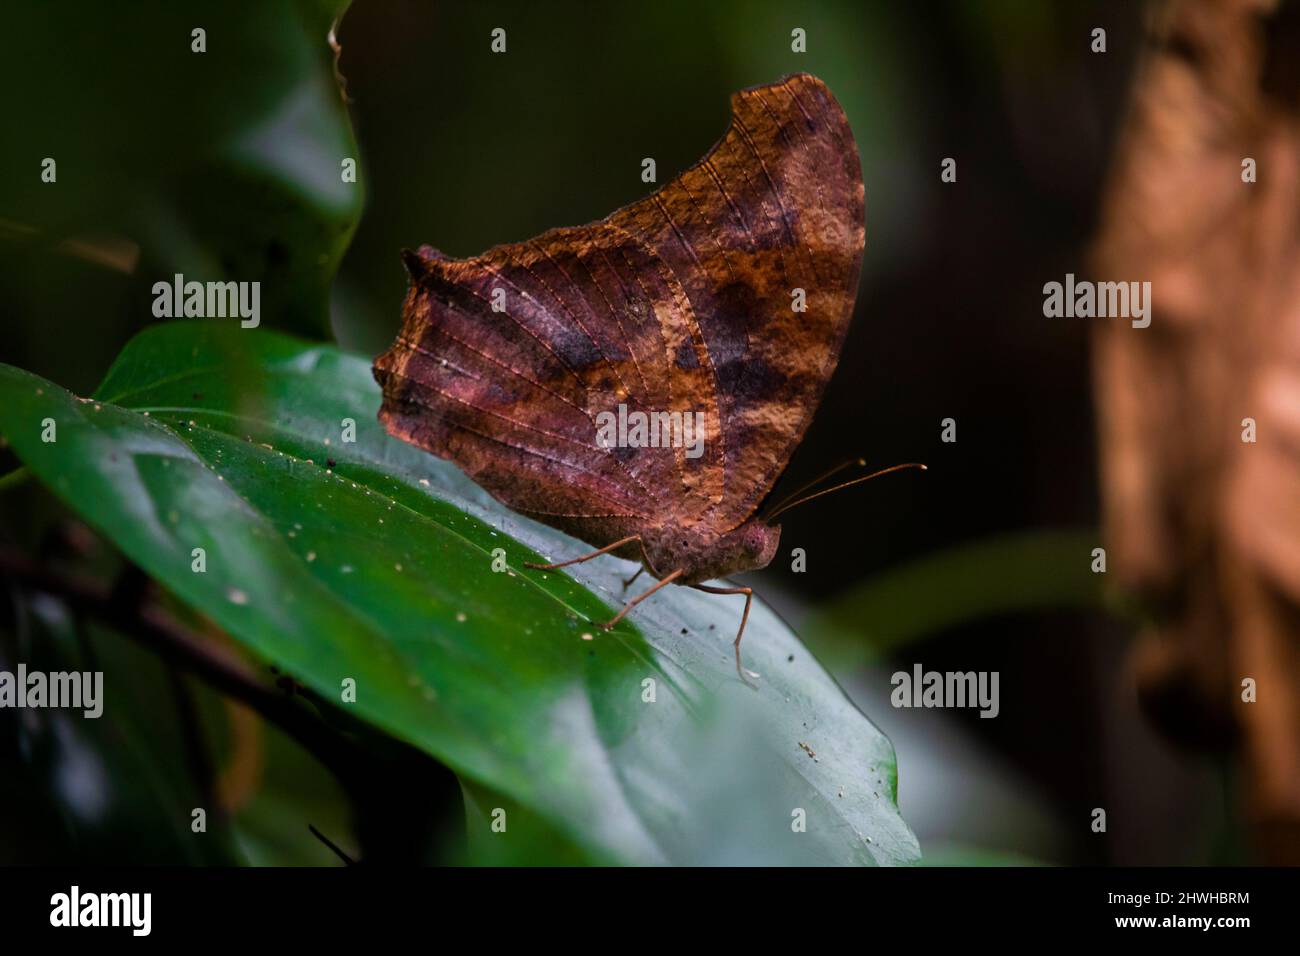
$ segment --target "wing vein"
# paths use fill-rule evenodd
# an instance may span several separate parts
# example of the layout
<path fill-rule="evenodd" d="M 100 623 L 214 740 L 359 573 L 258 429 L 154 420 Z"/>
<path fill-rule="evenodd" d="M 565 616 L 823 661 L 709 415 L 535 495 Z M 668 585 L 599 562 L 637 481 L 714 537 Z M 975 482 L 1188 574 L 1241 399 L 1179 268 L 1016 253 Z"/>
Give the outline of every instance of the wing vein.
<path fill-rule="evenodd" d="M 595 421 L 591 413 L 573 402 L 490 355 L 475 348 L 441 327 L 435 327 L 436 331 L 484 359 L 555 397 L 587 417 L 595 429 Z M 571 443 L 585 448 L 598 448 L 650 498 L 658 499 L 625 463 L 617 458 L 610 449 L 595 445 L 589 445 L 573 439 L 558 436 Z M 423 346 L 400 335 L 397 340 L 416 352 L 440 363 L 443 359 Z M 421 387 L 429 387 L 441 393 L 441 390 L 406 376 L 401 376 Z M 516 424 L 522 424 L 506 416 L 496 416 Z M 477 381 L 482 380 L 466 372 L 467 376 Z M 419 403 L 429 407 L 428 403 Z M 542 430 L 542 434 L 551 434 Z"/>

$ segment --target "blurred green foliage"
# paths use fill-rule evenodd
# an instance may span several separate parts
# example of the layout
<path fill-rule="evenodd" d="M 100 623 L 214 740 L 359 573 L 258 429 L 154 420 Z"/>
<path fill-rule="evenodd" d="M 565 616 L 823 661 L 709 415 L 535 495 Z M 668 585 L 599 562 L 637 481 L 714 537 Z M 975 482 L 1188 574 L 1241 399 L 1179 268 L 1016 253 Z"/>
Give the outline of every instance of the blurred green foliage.
<path fill-rule="evenodd" d="M 260 281 L 262 311 L 271 325 L 320 336 L 329 332 L 329 287 L 361 212 L 364 187 L 341 180 L 341 161 L 357 153 L 326 37 L 347 0 L 247 0 L 202 6 L 147 0 L 122 4 L 21 2 L 7 7 L 6 31 L 13 39 L 0 72 L 8 96 L 7 122 L 20 133 L 0 156 L 0 285 L 10 316 L 36 317 L 4 331 L 6 359 L 28 354 L 36 360 L 23 363 L 88 391 L 102 371 L 86 364 L 98 354 L 106 362 L 132 332 L 153 320 L 151 285 L 179 273 L 200 281 Z M 206 53 L 192 52 L 194 29 L 205 30 Z M 55 160 L 56 182 L 41 181 L 44 159 Z M 69 350 L 68 329 L 78 330 L 78 349 Z"/>
<path fill-rule="evenodd" d="M 805 623 L 802 636 L 834 670 L 854 669 L 913 642 L 985 618 L 1050 610 L 1100 610 L 1105 607 L 1102 575 L 1091 571 L 1098 532 L 1034 530 L 970 543 L 934 554 L 872 577 L 818 607 Z"/>

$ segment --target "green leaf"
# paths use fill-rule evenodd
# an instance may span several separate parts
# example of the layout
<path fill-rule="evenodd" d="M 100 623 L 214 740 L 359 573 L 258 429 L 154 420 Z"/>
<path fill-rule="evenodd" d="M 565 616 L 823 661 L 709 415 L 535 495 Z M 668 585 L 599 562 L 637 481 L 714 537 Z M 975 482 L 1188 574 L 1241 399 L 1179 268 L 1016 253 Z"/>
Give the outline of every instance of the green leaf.
<path fill-rule="evenodd" d="M 747 665 L 763 674 L 757 693 L 739 683 L 730 647 L 743 602 L 677 587 L 660 592 L 610 633 L 595 627 L 625 600 L 620 580 L 633 566 L 613 558 L 587 562 L 570 575 L 523 569 L 524 561 L 575 556 L 588 547 L 503 509 L 449 465 L 387 435 L 375 418 L 380 399 L 366 359 L 225 323 L 174 322 L 153 327 L 128 345 L 93 400 L 81 399 L 28 373 L 0 365 L 0 429 L 29 468 L 133 560 L 260 655 L 288 670 L 327 699 L 338 701 L 345 680 L 356 681 L 356 702 L 339 705 L 435 756 L 460 774 L 472 799 L 469 847 L 497 846 L 493 859 L 547 858 L 610 862 L 661 863 L 905 863 L 918 858 L 917 841 L 897 814 L 893 749 L 772 612 L 757 601 L 743 642 Z M 496 807 L 506 810 L 506 833 L 487 832 Z M 57 424 L 57 442 L 42 442 L 42 422 Z M 206 572 L 193 572 L 194 548 L 204 548 Z M 492 571 L 495 549 L 503 551 L 509 570 Z M 793 832 L 801 810 L 807 832 Z"/>

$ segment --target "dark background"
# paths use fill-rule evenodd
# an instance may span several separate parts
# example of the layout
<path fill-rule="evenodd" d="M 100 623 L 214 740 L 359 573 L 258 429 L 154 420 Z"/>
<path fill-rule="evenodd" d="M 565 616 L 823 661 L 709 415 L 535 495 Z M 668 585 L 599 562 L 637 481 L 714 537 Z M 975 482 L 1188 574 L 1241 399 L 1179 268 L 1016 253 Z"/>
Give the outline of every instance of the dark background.
<path fill-rule="evenodd" d="M 964 545 L 1064 529 L 1099 534 L 1087 320 L 1043 318 L 1042 285 L 1085 270 L 1084 259 L 1142 34 L 1143 6 L 1133 2 L 717 3 L 437 3 L 360 0 L 337 28 L 366 207 L 334 286 L 330 321 L 340 344 L 372 355 L 387 346 L 397 327 L 405 280 L 397 250 L 427 242 L 456 257 L 600 217 L 646 194 L 640 159 L 654 156 L 661 184 L 702 156 L 726 128 L 730 93 L 799 70 L 819 75 L 843 104 L 857 139 L 866 183 L 867 251 L 854 323 L 821 408 L 786 477 L 794 486 L 852 455 L 876 467 L 920 459 L 929 473 L 896 475 L 785 515 L 783 549 L 805 547 L 809 571 L 796 575 L 782 557 L 748 582 L 798 625 L 857 585 L 915 560 Z M 965 621 L 835 674 L 898 748 L 901 809 L 933 862 L 1019 858 L 1064 863 L 1205 863 L 1243 860 L 1228 768 L 1172 750 L 1155 736 L 1136 709 L 1125 662 L 1129 627 L 1100 608 L 1035 608 L 1027 595 L 1024 609 Z M 10 245 L 0 279 L 7 315 L 0 333 L 0 357 L 81 391 L 92 390 L 123 343 L 151 318 L 132 279 Z M 1001 716 L 891 710 L 888 674 L 917 662 L 929 669 L 995 670 L 1001 673 Z M 38 488 L 9 492 L 1 518 L 7 536 L 30 539 L 43 519 Z M 194 116 L 164 111 L 156 117 L 154 149 L 195 133 Z M 273 839 L 247 858 L 325 862 L 312 844 L 281 847 Z M 990 548 L 989 586 L 1015 592 L 1016 565 Z M 1090 832 L 1091 809 L 1108 808 L 1109 837 Z M 1086 548 L 1056 569 L 1066 579 L 1091 560 Z M 508 53 L 490 53 L 490 31 L 506 28 Z M 808 53 L 790 52 L 792 28 L 807 30 Z M 940 182 L 940 161 L 957 159 L 958 182 Z M 1107 53 L 1090 52 L 1092 28 L 1107 29 Z M 940 442 L 941 420 L 957 420 L 957 443 Z M 321 812 L 345 829 L 348 816 L 336 807 Z M 39 829 L 20 858 L 39 858 Z"/>

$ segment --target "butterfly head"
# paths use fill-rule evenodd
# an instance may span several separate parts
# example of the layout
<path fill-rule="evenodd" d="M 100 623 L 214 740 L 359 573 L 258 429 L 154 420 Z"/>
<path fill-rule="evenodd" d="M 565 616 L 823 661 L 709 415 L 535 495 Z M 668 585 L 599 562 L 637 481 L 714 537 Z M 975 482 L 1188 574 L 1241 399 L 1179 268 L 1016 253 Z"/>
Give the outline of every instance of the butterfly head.
<path fill-rule="evenodd" d="M 682 569 L 683 574 L 679 583 L 692 584 L 743 572 L 760 569 L 768 565 L 775 555 L 780 539 L 780 526 L 768 524 L 756 518 L 752 518 L 741 525 L 721 535 L 703 533 L 671 527 L 644 533 L 643 538 L 652 569 Z"/>
<path fill-rule="evenodd" d="M 780 525 L 769 525 L 757 519 L 752 519 L 737 529 L 740 534 L 740 556 L 748 566 L 737 570 L 751 570 L 766 567 L 774 557 L 779 543 L 781 529 Z"/>

